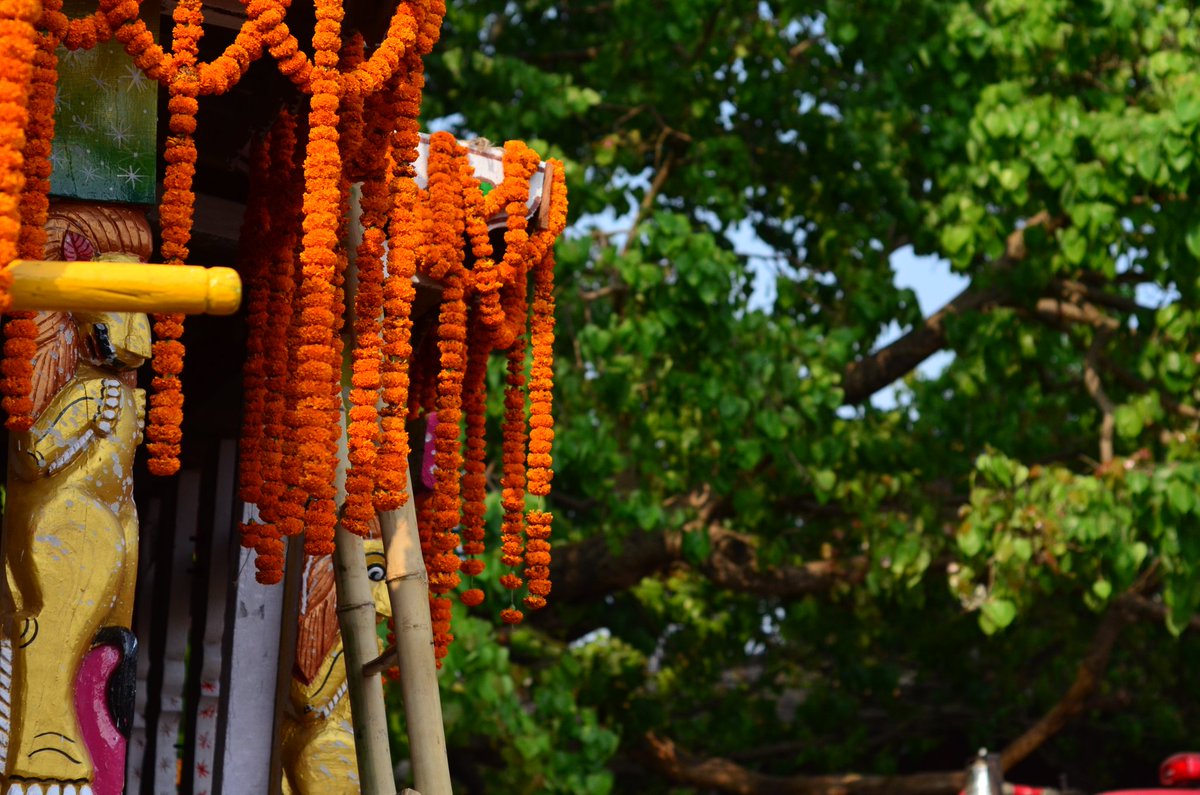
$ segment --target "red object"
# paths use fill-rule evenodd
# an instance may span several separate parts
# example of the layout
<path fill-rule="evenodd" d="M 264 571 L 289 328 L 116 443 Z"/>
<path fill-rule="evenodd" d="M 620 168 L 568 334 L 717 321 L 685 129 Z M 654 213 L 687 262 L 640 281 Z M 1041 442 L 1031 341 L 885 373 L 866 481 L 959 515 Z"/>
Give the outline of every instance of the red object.
<path fill-rule="evenodd" d="M 1165 760 L 1160 767 L 1160 783 L 1164 786 L 1170 786 L 1191 785 L 1200 783 L 1200 754 L 1194 753 L 1178 753 Z"/>
<path fill-rule="evenodd" d="M 120 795 L 124 788 L 126 739 L 118 729 L 111 715 L 106 692 L 108 682 L 121 662 L 121 651 L 110 645 L 101 645 L 91 650 L 82 661 L 76 684 L 75 703 L 83 740 L 94 766 L 94 777 L 90 788 L 97 795 Z"/>

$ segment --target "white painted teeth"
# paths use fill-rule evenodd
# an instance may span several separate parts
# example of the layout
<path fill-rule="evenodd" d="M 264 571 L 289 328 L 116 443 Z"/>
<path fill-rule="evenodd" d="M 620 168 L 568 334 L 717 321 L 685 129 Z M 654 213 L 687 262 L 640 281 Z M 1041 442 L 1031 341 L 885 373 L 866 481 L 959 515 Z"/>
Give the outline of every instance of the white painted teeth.
<path fill-rule="evenodd" d="M 45 791 L 45 795 L 60 795 L 61 791 L 60 785 L 56 783 L 49 786 Z"/>
<path fill-rule="evenodd" d="M 93 791 L 90 785 L 85 784 L 81 786 L 79 791 L 79 795 L 94 795 Z"/>
<path fill-rule="evenodd" d="M 13 782 L 7 791 L 6 795 L 26 795 L 23 786 L 19 783 Z"/>
<path fill-rule="evenodd" d="M 77 795 L 77 791 L 76 787 L 72 784 L 67 784 L 64 790 L 63 795 Z"/>
<path fill-rule="evenodd" d="M 106 408 L 101 412 L 101 416 L 105 419 L 110 421 L 116 419 L 116 411 L 112 409 Z"/>
<path fill-rule="evenodd" d="M 115 396 L 109 396 L 105 398 L 104 402 L 106 406 L 113 408 L 117 407 L 119 404 L 119 397 Z"/>
<path fill-rule="evenodd" d="M 40 784 L 35 783 L 30 785 L 27 791 L 27 795 L 44 795 L 42 788 Z"/>

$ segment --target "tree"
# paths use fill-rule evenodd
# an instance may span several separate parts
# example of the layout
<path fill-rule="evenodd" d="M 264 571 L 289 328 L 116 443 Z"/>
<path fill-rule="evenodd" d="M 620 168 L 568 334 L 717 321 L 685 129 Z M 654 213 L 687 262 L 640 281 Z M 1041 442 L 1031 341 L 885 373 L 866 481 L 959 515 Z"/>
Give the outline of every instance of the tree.
<path fill-rule="evenodd" d="M 587 219 L 560 248 L 555 587 L 551 610 L 495 647 L 483 622 L 461 617 L 444 681 L 456 769 L 467 792 L 957 792 L 962 761 L 981 743 L 1001 749 L 1014 777 L 1095 787 L 1150 782 L 1159 756 L 1187 745 L 1197 689 L 1189 672 L 1197 642 L 1185 633 L 1200 598 L 1200 465 L 1197 458 L 1200 222 L 1189 201 L 1200 117 L 1200 29 L 1183 0 L 870 0 L 723 2 L 719 0 L 477 0 L 454 3 L 430 70 L 425 113 L 465 135 L 526 139 L 567 162 L 574 219 Z M 892 257 L 906 250 L 947 258 L 970 284 L 944 308 L 923 318 L 912 291 L 894 286 Z M 939 350 L 954 354 L 942 372 L 924 377 L 914 369 Z M 889 326 L 902 331 L 889 345 L 878 342 Z M 896 387 L 895 406 L 872 398 Z M 747 239 L 769 253 L 746 255 Z"/>

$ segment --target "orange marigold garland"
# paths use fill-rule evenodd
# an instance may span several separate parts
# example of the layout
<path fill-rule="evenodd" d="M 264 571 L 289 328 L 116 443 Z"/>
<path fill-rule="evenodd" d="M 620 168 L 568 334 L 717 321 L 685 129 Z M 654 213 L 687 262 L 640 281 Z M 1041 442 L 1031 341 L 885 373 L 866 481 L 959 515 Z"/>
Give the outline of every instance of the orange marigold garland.
<path fill-rule="evenodd" d="M 461 562 L 455 550 L 461 540 L 455 530 L 460 520 L 460 473 L 462 454 L 460 435 L 463 378 L 466 367 L 466 311 L 463 262 L 464 228 L 462 213 L 463 190 L 458 159 L 460 153 L 457 141 L 447 133 L 438 133 L 431 138 L 429 160 L 429 195 L 434 213 L 434 246 L 427 266 L 431 277 L 442 280 L 444 285 L 438 323 L 438 349 L 441 368 L 437 380 L 437 426 L 435 432 L 435 524 L 433 532 L 433 558 L 429 563 L 431 593 L 444 594 L 454 589 L 460 581 L 458 573 Z"/>
<path fill-rule="evenodd" d="M 173 58 L 178 67 L 169 85 L 168 109 L 170 113 L 167 143 L 164 158 L 167 164 L 160 213 L 162 233 L 162 256 L 168 265 L 182 264 L 187 260 L 195 200 L 192 186 L 197 156 L 194 140 L 196 125 L 198 82 L 193 68 L 202 31 L 201 0 L 180 0 L 174 11 Z M 184 316 L 180 314 L 155 314 L 154 321 L 153 367 L 156 375 L 153 379 L 147 433 L 150 471 L 156 475 L 170 475 L 179 471 L 184 397 L 180 379 L 185 351 L 181 341 Z"/>
<path fill-rule="evenodd" d="M 269 196 L 270 164 L 270 144 L 273 133 L 256 142 L 251 154 L 250 185 L 240 238 L 241 250 L 241 269 L 246 281 L 245 303 L 247 336 L 246 341 L 247 354 L 243 367 L 243 410 L 238 462 L 239 497 L 244 503 L 259 504 L 262 500 L 262 472 L 261 449 L 267 395 L 265 346 L 267 325 L 269 320 L 270 266 L 271 249 L 270 240 L 264 238 L 262 231 L 269 230 L 270 218 Z M 244 545 L 255 546 L 246 538 L 257 534 L 257 530 L 244 523 L 242 527 Z"/>
<path fill-rule="evenodd" d="M 295 415 L 289 409 L 292 384 L 290 367 L 294 359 L 288 342 L 293 323 L 297 275 L 296 258 L 300 204 L 296 187 L 298 181 L 296 123 L 291 114 L 283 112 L 277 123 L 273 138 L 272 159 L 272 235 L 270 300 L 265 344 L 267 396 L 261 454 L 263 473 L 261 510 L 266 521 L 276 524 L 281 535 L 296 535 L 303 531 L 302 506 L 298 500 L 284 501 L 289 484 L 286 470 L 295 454 L 288 446 L 289 418 Z M 289 483 L 294 489 L 299 478 L 292 477 Z"/>
<path fill-rule="evenodd" d="M 0 311 L 6 311 L 10 303 L 9 292 L 12 276 L 5 269 L 17 256 L 21 229 L 21 214 L 20 201 L 25 181 L 23 150 L 34 58 L 37 51 L 37 35 L 33 26 L 41 11 L 41 4 L 32 0 L 3 0 L 0 4 L 0 36 L 6 44 L 0 54 L 0 187 L 0 264 L 5 270 L 0 270 Z M 3 390 L 5 394 L 28 395 L 28 377 L 22 364 L 26 350 L 19 350 L 20 358 L 5 357 Z M 12 407 L 17 413 L 15 423 L 19 429 L 24 426 L 29 409 L 23 405 Z M 10 361 L 17 362 L 15 372 L 10 371 Z"/>
<path fill-rule="evenodd" d="M 23 151 L 25 182 L 20 201 L 21 226 L 18 248 L 23 259 L 43 259 L 46 240 L 45 228 L 49 203 L 51 164 L 50 157 L 55 128 L 54 117 L 57 72 L 56 39 L 44 31 L 38 37 L 31 78 L 25 146 Z M 33 373 L 32 360 L 37 351 L 35 312 L 12 312 L 5 326 L 4 360 L 1 366 L 4 377 L 0 389 L 4 393 L 3 404 L 8 417 L 6 425 L 10 430 L 27 430 L 33 425 L 32 377 Z M 46 3 L 46 12 L 51 14 L 61 8 L 61 2 Z"/>
<path fill-rule="evenodd" d="M 540 255 L 534 274 L 534 290 L 531 325 L 532 359 L 529 386 L 530 412 L 530 438 L 527 459 L 527 478 L 529 494 L 543 499 L 549 495 L 553 475 L 551 450 L 554 437 L 552 407 L 555 326 L 554 265 L 553 242 L 565 228 L 567 211 L 565 173 L 561 162 L 551 160 L 547 167 L 554 173 L 550 194 L 549 220 L 546 228 L 536 234 L 534 255 Z M 534 610 L 544 608 L 551 587 L 549 575 L 552 514 L 544 510 L 531 510 L 527 517 L 526 575 L 529 593 L 524 600 L 527 607 Z"/>
<path fill-rule="evenodd" d="M 532 362 L 529 385 L 530 413 L 530 437 L 527 458 L 527 479 L 529 494 L 543 498 L 549 495 L 552 474 L 551 448 L 554 436 L 552 410 L 554 321 L 553 251 L 548 251 L 534 274 L 535 283 L 532 325 Z M 524 601 L 530 609 L 539 609 L 545 606 L 550 587 L 549 581 L 551 514 L 543 510 L 533 510 L 528 513 L 525 559 L 529 594 Z"/>
<path fill-rule="evenodd" d="M 305 550 L 312 555 L 331 554 L 337 514 L 334 502 L 334 476 L 336 469 L 336 446 L 330 443 L 329 419 L 341 408 L 337 392 L 340 372 L 330 362 L 337 322 L 335 281 L 338 262 L 338 210 L 341 205 L 340 181 L 342 165 L 338 143 L 338 116 L 340 101 L 337 68 L 343 10 L 337 0 L 316 0 L 315 49 L 307 151 L 304 167 L 303 241 L 297 385 L 297 447 L 301 469 L 300 487 L 309 497 L 305 519 L 306 533 Z"/>
<path fill-rule="evenodd" d="M 475 311 L 471 321 L 468 343 L 467 363 L 463 386 L 463 408 L 466 432 L 465 472 L 462 479 L 463 509 L 463 552 L 467 559 L 462 562 L 462 572 L 472 578 L 480 575 L 486 566 L 480 556 L 484 554 L 486 499 L 486 386 L 487 364 L 490 350 L 486 330 Z M 480 604 L 485 596 L 481 589 L 472 587 L 462 593 L 460 598 L 468 607 Z"/>
<path fill-rule="evenodd" d="M 503 511 L 501 530 L 501 562 L 511 570 L 500 578 L 501 584 L 510 591 L 515 591 L 522 587 L 522 580 L 513 570 L 523 562 L 525 522 L 525 456 L 526 434 L 525 398 L 524 385 L 525 342 L 523 336 L 518 336 L 507 352 L 507 369 L 504 407 L 502 459 L 503 467 L 501 503 Z"/>

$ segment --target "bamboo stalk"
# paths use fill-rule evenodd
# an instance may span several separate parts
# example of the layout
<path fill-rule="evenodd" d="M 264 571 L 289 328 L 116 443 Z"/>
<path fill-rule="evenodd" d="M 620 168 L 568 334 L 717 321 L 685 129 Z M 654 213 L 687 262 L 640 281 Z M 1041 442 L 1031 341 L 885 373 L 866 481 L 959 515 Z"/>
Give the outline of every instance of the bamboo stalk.
<path fill-rule="evenodd" d="M 338 607 L 337 611 L 344 652 L 343 658 L 350 701 L 360 788 L 363 795 L 395 795 L 396 787 L 390 754 L 386 710 L 380 673 L 366 673 L 363 665 L 379 656 L 379 642 L 376 626 L 377 609 L 374 601 L 371 582 L 367 576 L 363 540 L 338 525 L 335 537 L 334 568 Z M 346 327 L 349 332 L 344 355 L 349 357 L 354 346 L 352 313 L 357 282 L 356 252 L 361 239 L 362 230 L 358 220 L 361 214 L 359 185 L 353 185 L 350 199 L 350 222 L 345 245 L 350 261 L 346 270 L 346 303 L 351 311 Z M 345 479 L 349 464 L 346 409 L 341 416 L 342 429 L 339 437 L 338 466 L 335 484 L 338 504 L 345 501 Z"/>
<path fill-rule="evenodd" d="M 407 486 L 410 497 L 400 509 L 380 514 L 380 522 L 386 557 L 386 580 L 394 618 L 397 658 L 400 669 L 415 785 L 422 795 L 452 795 L 451 785 L 434 651 L 429 598 L 428 577 L 421 552 L 410 475 Z"/>
<path fill-rule="evenodd" d="M 376 608 L 366 571 L 363 540 L 338 525 L 335 540 L 334 564 L 338 606 L 337 611 L 342 638 L 359 774 L 359 784 L 363 795 L 393 795 L 396 791 L 388 739 L 386 712 L 382 690 L 381 674 L 365 675 L 364 664 L 378 656 L 378 636 L 376 630 Z"/>

